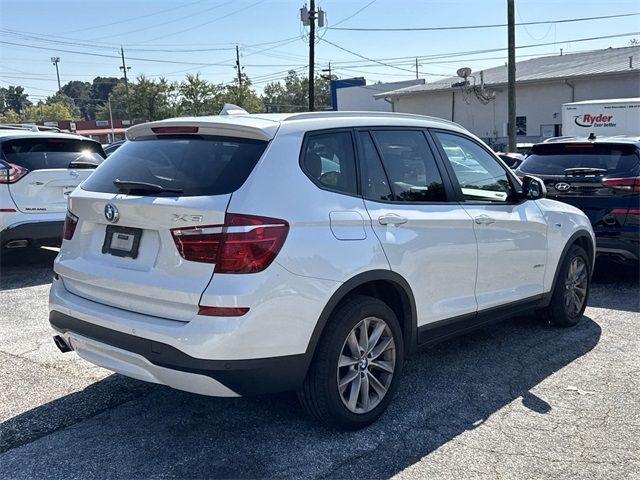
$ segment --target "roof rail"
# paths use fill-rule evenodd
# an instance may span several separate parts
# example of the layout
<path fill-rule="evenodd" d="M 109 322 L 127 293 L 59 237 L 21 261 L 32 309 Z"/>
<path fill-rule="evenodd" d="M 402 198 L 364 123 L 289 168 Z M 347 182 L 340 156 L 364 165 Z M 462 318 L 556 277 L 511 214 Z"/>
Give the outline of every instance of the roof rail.
<path fill-rule="evenodd" d="M 435 121 L 446 124 L 459 127 L 465 129 L 461 125 L 455 122 L 442 118 L 423 115 L 398 112 L 361 111 L 326 111 L 322 112 L 305 112 L 293 113 L 282 120 L 284 121 L 321 118 L 326 116 L 345 118 L 365 116 L 370 117 L 377 117 L 382 118 L 391 116 L 395 117 L 426 120 Z"/>
<path fill-rule="evenodd" d="M 47 126 L 42 126 L 34 124 L 28 124 L 4 123 L 0 125 L 0 129 L 20 130 L 27 131 L 37 132 L 41 131 L 54 132 L 61 132 L 61 129 L 57 127 Z"/>

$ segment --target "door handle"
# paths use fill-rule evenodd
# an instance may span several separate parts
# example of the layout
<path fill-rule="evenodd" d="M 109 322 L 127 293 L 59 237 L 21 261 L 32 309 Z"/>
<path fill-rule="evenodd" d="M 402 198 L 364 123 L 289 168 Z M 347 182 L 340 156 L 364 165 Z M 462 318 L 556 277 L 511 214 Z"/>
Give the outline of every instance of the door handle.
<path fill-rule="evenodd" d="M 393 213 L 382 215 L 377 219 L 381 225 L 398 225 L 406 223 L 408 220 L 407 218 Z"/>
<path fill-rule="evenodd" d="M 494 223 L 495 221 L 494 219 L 488 216 L 483 214 L 476 217 L 475 218 L 475 223 L 479 224 L 488 225 Z"/>

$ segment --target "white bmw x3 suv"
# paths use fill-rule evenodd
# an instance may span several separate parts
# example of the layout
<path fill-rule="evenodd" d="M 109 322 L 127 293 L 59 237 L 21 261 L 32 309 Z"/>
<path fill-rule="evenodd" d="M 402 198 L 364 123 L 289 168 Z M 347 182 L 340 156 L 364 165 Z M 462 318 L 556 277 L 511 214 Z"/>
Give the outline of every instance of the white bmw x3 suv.
<path fill-rule="evenodd" d="M 533 308 L 561 327 L 577 324 L 585 310 L 594 258 L 594 235 L 588 218 L 574 207 L 544 198 L 544 184 L 532 177 L 522 183 L 483 143 L 457 124 L 424 116 L 363 112 L 242 114 L 173 119 L 134 126 L 127 131 L 128 140 L 70 195 L 64 240 L 54 268 L 55 275 L 50 294 L 50 321 L 61 351 L 75 350 L 85 360 L 131 377 L 211 396 L 235 396 L 296 389 L 303 406 L 319 420 L 344 428 L 360 428 L 374 421 L 386 408 L 399 381 L 405 357 L 430 344 Z"/>

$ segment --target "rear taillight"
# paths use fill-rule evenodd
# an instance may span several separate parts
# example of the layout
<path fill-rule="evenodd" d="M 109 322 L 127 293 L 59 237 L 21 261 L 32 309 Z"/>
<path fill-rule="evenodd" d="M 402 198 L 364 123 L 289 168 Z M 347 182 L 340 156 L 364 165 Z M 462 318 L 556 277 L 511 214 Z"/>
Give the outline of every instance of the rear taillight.
<path fill-rule="evenodd" d="M 225 218 L 225 225 L 215 226 L 194 227 L 171 230 L 177 248 L 183 258 L 192 261 L 216 264 L 215 273 L 252 273 L 259 272 L 265 269 L 272 263 L 285 241 L 289 228 L 289 224 L 285 220 L 249 215 L 228 213 Z"/>
<path fill-rule="evenodd" d="M 8 169 L 0 169 L 0 184 L 11 184 L 16 182 L 29 173 L 29 170 L 18 165 L 8 163 L 4 164 L 10 168 Z"/>
<path fill-rule="evenodd" d="M 611 178 L 603 178 L 601 181 L 603 185 L 608 187 L 627 191 L 636 192 L 640 192 L 640 177 L 631 177 L 615 178 L 609 177 Z"/>
<path fill-rule="evenodd" d="M 63 236 L 64 240 L 70 240 L 72 239 L 76 229 L 78 221 L 78 217 L 71 213 L 68 210 L 64 221 Z"/>

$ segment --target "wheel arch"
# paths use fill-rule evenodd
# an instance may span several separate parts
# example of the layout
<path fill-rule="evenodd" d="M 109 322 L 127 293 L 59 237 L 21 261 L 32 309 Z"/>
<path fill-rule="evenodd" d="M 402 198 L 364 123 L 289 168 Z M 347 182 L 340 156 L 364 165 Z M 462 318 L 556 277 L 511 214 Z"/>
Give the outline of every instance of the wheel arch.
<path fill-rule="evenodd" d="M 571 235 L 564 247 L 555 270 L 554 277 L 550 293 L 551 296 L 555 290 L 560 270 L 568 251 L 573 245 L 577 245 L 584 249 L 588 255 L 589 261 L 590 275 L 594 274 L 593 273 L 595 258 L 595 245 L 591 236 L 587 230 L 578 230 Z"/>
<path fill-rule="evenodd" d="M 305 355 L 310 365 L 327 323 L 334 311 L 347 299 L 354 295 L 368 295 L 379 299 L 386 303 L 396 314 L 401 325 L 406 354 L 414 352 L 417 344 L 417 316 L 414 295 L 408 282 L 399 274 L 389 270 L 373 270 L 356 275 L 341 285 L 326 304 L 315 327 L 306 351 Z"/>

